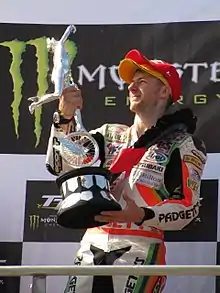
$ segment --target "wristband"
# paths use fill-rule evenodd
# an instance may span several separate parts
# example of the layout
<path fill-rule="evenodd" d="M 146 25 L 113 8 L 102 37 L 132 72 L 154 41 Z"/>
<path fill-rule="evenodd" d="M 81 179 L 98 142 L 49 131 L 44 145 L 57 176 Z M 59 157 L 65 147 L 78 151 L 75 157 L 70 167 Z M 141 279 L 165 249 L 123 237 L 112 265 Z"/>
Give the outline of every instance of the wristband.
<path fill-rule="evenodd" d="M 54 112 L 53 117 L 53 123 L 56 128 L 59 128 L 59 125 L 66 124 L 68 124 L 73 120 L 74 116 L 72 118 L 68 119 L 63 117 L 65 116 L 63 116 L 61 111 L 59 110 L 58 110 Z"/>

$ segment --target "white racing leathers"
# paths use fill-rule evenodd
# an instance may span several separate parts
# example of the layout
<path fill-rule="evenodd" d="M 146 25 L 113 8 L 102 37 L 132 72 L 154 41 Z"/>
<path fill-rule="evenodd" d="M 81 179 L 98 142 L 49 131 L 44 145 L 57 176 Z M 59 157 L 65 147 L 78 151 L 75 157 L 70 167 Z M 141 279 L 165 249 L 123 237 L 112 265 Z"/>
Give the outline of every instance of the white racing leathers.
<path fill-rule="evenodd" d="M 134 223 L 110 223 L 100 227 L 88 229 L 84 235 L 74 263 L 76 265 L 144 265 L 165 264 L 165 246 L 163 240 L 165 230 L 181 230 L 197 218 L 199 211 L 199 199 L 201 178 L 206 160 L 206 153 L 203 143 L 191 134 L 187 132 L 186 128 L 182 128 L 169 134 L 160 141 L 148 148 L 142 158 L 132 169 L 128 176 L 121 174 L 114 183 L 112 187 L 112 192 L 124 208 L 125 203 L 121 196 L 125 193 L 133 199 L 139 207 L 149 208 L 148 218 L 139 226 Z M 166 276 L 136 276 L 131 274 L 127 276 L 71 276 L 64 292 L 88 293 L 162 293 L 166 280 Z M 109 167 L 120 149 L 128 147 L 138 139 L 135 129 L 124 125 L 112 124 L 106 124 L 90 133 L 100 132 L 105 138 L 105 167 Z M 67 164 L 63 162 L 57 150 L 52 145 L 57 143 L 57 137 L 64 134 L 60 129 L 52 126 L 46 161 L 48 170 L 55 175 L 61 175 L 70 169 Z"/>

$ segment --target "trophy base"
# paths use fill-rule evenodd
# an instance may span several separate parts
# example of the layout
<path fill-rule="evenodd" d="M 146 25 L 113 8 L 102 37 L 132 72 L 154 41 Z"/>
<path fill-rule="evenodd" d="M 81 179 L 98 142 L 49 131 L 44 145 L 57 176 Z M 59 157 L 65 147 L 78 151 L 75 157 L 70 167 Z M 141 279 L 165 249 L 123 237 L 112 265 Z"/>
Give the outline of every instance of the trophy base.
<path fill-rule="evenodd" d="M 121 210 L 121 206 L 116 202 L 103 199 L 103 200 L 97 199 L 99 200 L 93 199 L 89 200 L 91 201 L 87 201 L 81 200 L 75 205 L 64 210 L 62 210 L 62 203 L 61 205 L 61 209 L 58 211 L 57 216 L 57 223 L 61 226 L 66 228 L 75 229 L 84 229 L 96 227 L 101 226 L 106 224 L 106 222 L 98 222 L 94 220 L 95 216 L 100 214 L 103 211 L 117 210 Z"/>
<path fill-rule="evenodd" d="M 100 167 L 84 167 L 78 169 L 72 170 L 59 177 L 56 181 L 61 193 L 64 197 L 63 201 L 59 205 L 57 216 L 57 223 L 63 227 L 73 229 L 85 229 L 104 225 L 106 222 L 103 223 L 95 221 L 95 216 L 100 214 L 103 211 L 118 211 L 122 209 L 120 205 L 111 194 L 109 188 L 109 184 L 110 172 Z"/>

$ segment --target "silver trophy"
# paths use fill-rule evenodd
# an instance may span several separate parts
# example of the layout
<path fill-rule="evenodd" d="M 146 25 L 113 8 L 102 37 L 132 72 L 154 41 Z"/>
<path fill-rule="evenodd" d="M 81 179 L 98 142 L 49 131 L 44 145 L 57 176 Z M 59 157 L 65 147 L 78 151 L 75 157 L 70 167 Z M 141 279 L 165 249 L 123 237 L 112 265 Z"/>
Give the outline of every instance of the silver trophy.
<path fill-rule="evenodd" d="M 59 145 L 52 146 L 59 150 L 60 154 L 65 162 L 73 169 L 57 178 L 56 182 L 63 197 L 62 202 L 58 205 L 57 219 L 57 223 L 62 226 L 68 228 L 86 228 L 98 226 L 106 224 L 94 221 L 94 217 L 105 210 L 122 210 L 119 204 L 111 194 L 109 181 L 111 176 L 110 172 L 100 166 L 101 162 L 99 159 L 99 145 L 96 140 L 85 128 L 83 124 L 80 110 L 77 109 L 74 116 L 75 120 L 75 131 L 63 137 L 58 136 Z M 54 54 L 53 59 L 53 68 L 51 80 L 54 84 L 54 93 L 50 94 L 46 94 L 41 97 L 32 97 L 27 100 L 32 102 L 28 109 L 32 114 L 36 108 L 46 103 L 59 99 L 64 89 L 74 84 L 71 72 L 69 56 L 65 49 L 64 44 L 71 32 L 76 32 L 76 27 L 70 24 L 59 41 L 53 39 L 47 39 L 48 50 Z"/>
<path fill-rule="evenodd" d="M 28 100 L 32 102 L 29 107 L 30 114 L 34 114 L 35 109 L 46 103 L 59 99 L 62 94 L 64 88 L 74 84 L 72 77 L 70 66 L 70 59 L 68 54 L 65 49 L 64 45 L 67 39 L 71 33 L 75 33 L 76 29 L 74 25 L 69 25 L 63 35 L 59 41 L 57 41 L 53 38 L 47 38 L 47 47 L 48 51 L 53 53 L 53 69 L 52 73 L 51 80 L 54 85 L 54 93 L 46 94 L 40 97 L 38 96 L 30 97 Z"/>
<path fill-rule="evenodd" d="M 34 114 L 35 109 L 46 103 L 59 99 L 64 89 L 72 85 L 76 86 L 73 80 L 70 65 L 70 59 L 68 54 L 65 49 L 64 45 L 70 34 L 76 32 L 76 27 L 73 25 L 69 25 L 63 35 L 59 41 L 57 41 L 53 38 L 47 38 L 47 47 L 48 51 L 53 53 L 53 68 L 52 73 L 51 80 L 54 85 L 54 93 L 46 94 L 40 97 L 39 96 L 31 97 L 28 100 L 32 102 L 29 107 L 30 114 Z M 81 113 L 79 109 L 75 113 L 76 131 L 65 136 L 67 137 L 59 138 L 60 144 L 59 146 L 54 146 L 54 148 L 59 149 L 60 153 L 62 157 L 71 167 L 75 168 L 79 168 L 93 165 L 96 161 L 98 165 L 97 160 L 99 156 L 99 148 L 97 143 L 93 137 L 88 133 L 83 125 L 82 120 Z"/>

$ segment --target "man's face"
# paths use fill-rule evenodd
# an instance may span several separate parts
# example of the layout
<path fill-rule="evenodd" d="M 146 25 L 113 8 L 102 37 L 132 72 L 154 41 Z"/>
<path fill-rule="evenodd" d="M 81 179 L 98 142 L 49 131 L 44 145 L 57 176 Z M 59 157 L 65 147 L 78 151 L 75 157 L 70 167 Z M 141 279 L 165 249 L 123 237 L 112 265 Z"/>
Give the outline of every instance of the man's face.
<path fill-rule="evenodd" d="M 166 103 L 166 101 L 169 94 L 168 89 L 161 81 L 149 74 L 141 71 L 137 71 L 135 74 L 131 83 L 128 87 L 129 93 L 130 106 L 130 110 L 138 114 L 138 113 L 143 112 L 149 112 L 152 108 L 152 111 L 157 104 L 162 98 Z"/>

